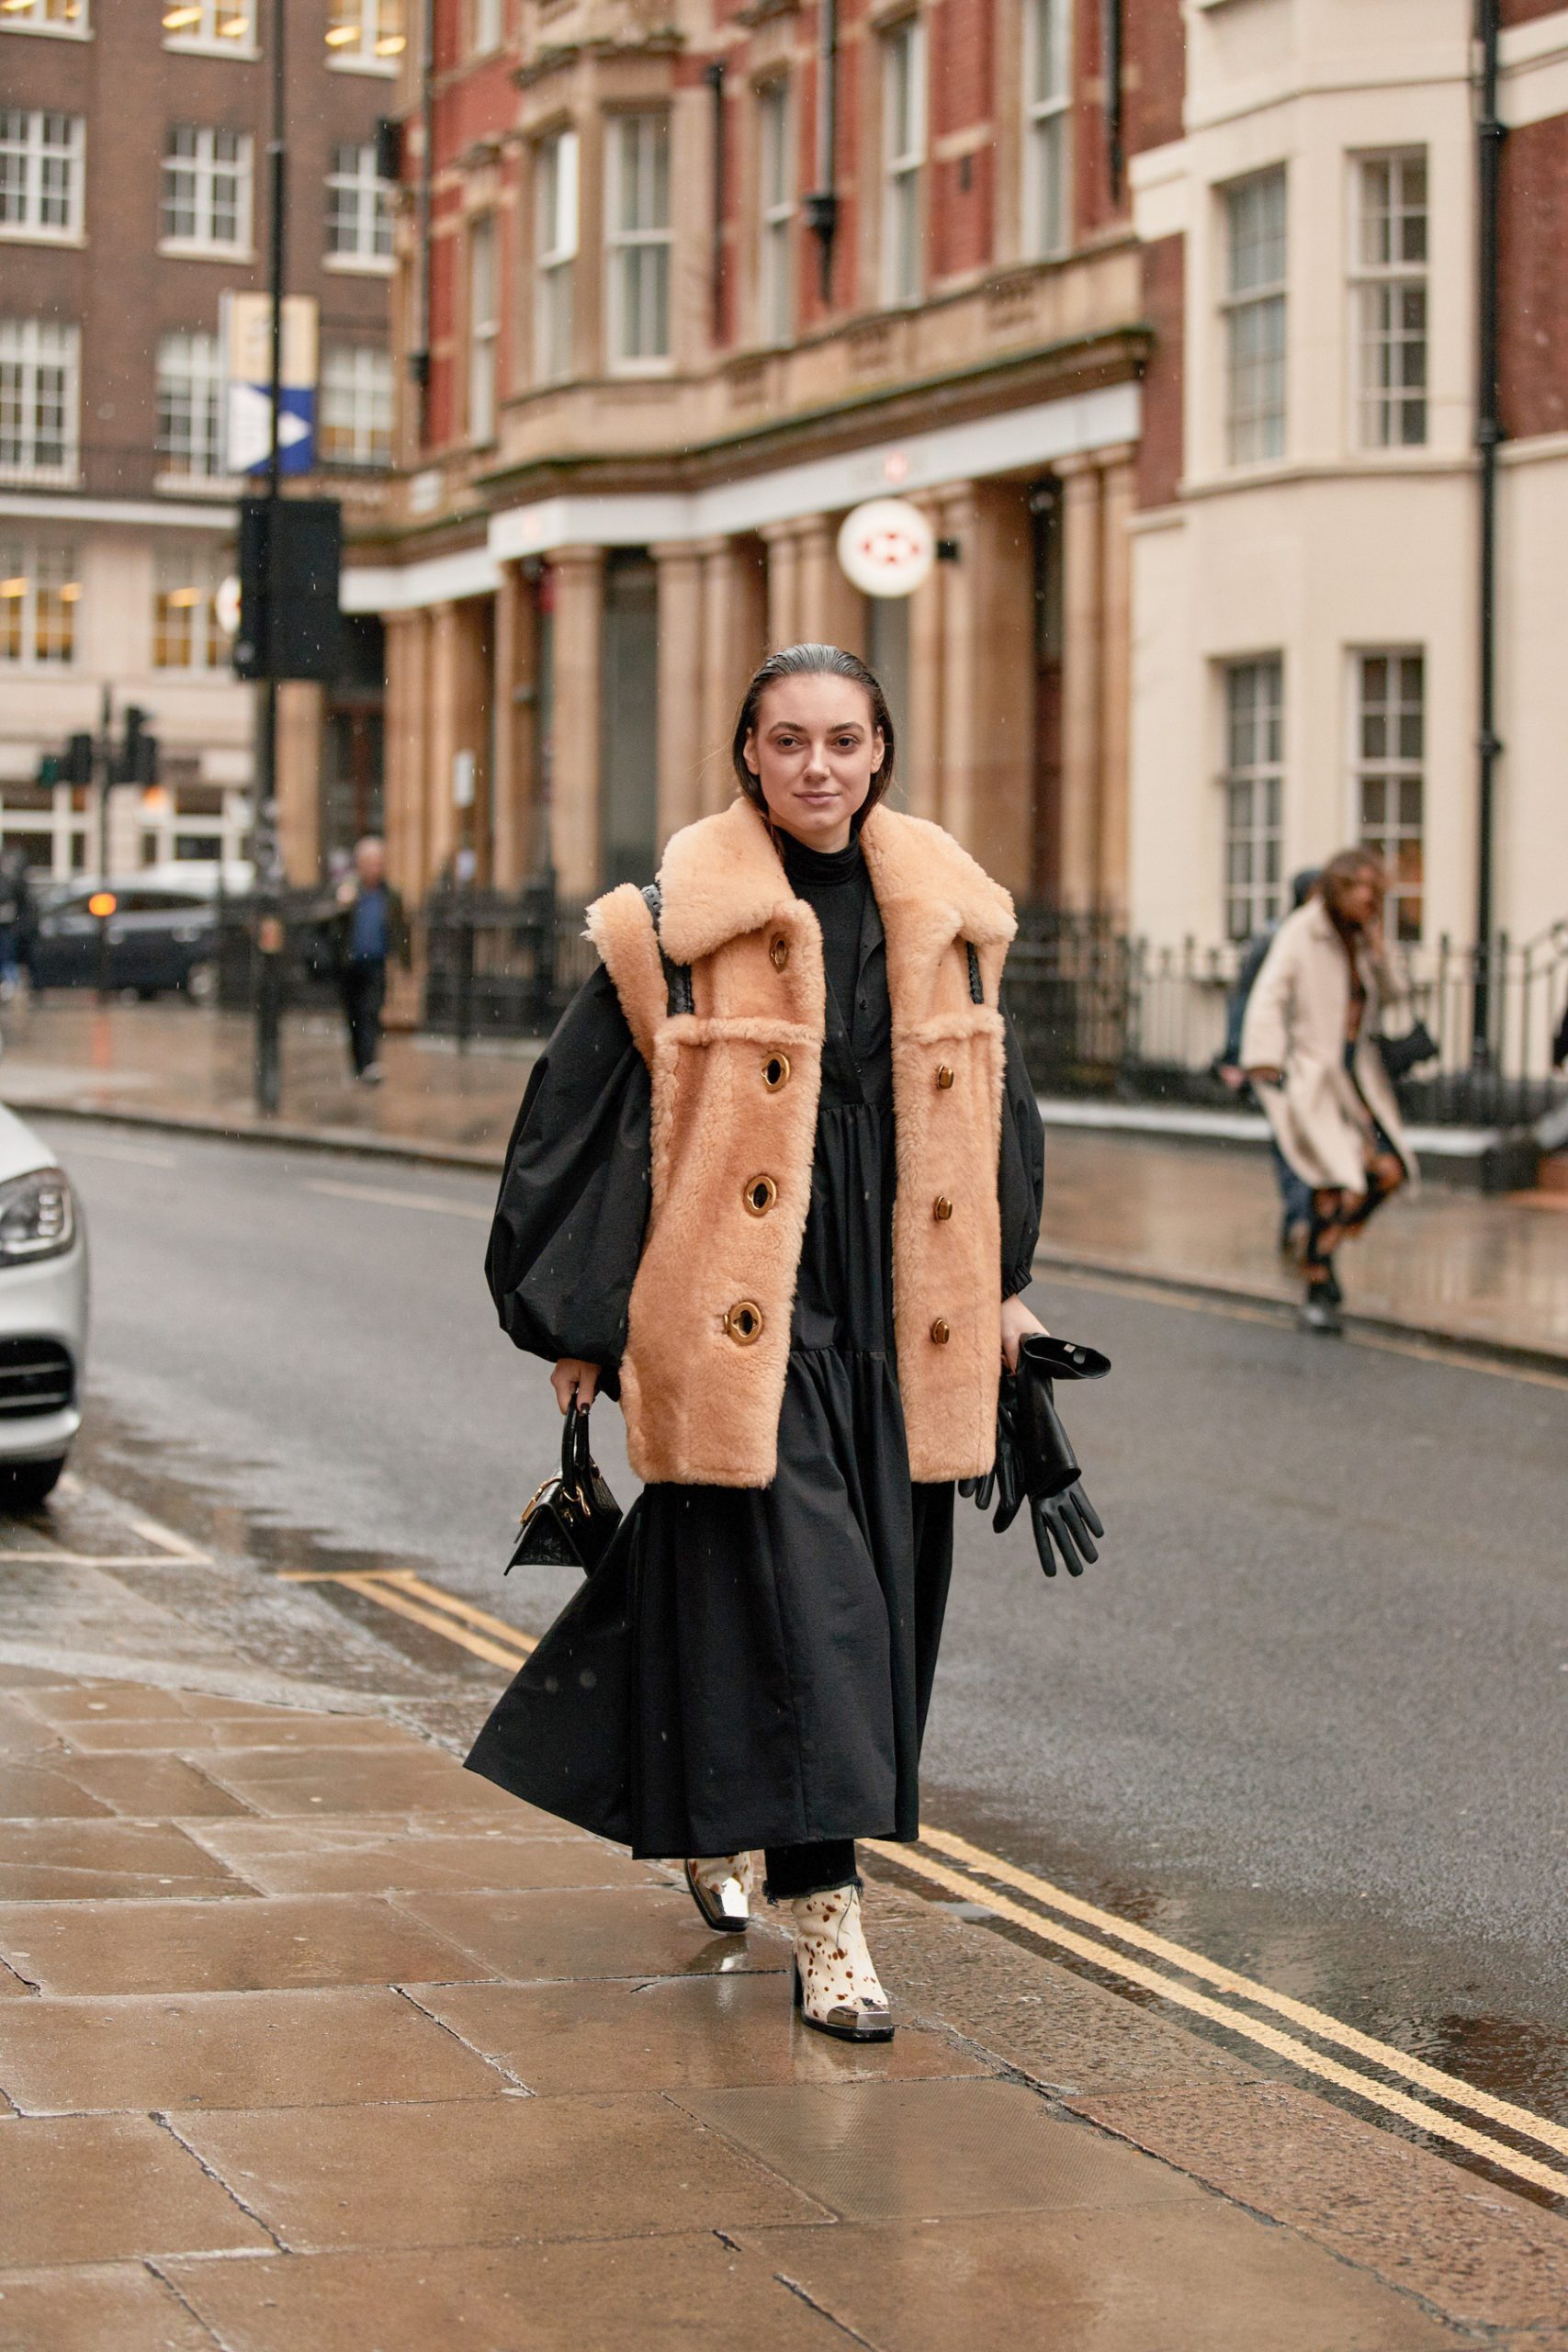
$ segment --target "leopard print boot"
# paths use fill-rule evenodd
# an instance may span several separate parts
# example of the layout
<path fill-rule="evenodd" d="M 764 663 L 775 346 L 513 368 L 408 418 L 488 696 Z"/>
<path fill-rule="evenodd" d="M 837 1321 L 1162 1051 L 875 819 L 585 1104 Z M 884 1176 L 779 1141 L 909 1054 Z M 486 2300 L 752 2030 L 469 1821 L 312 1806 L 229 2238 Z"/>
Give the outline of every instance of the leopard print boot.
<path fill-rule="evenodd" d="M 855 2042 L 890 2040 L 895 2032 L 888 2003 L 867 1950 L 862 1924 L 859 1888 L 853 1883 L 806 1896 L 787 1899 L 779 1905 L 789 1922 L 794 1942 L 793 1978 L 795 2005 L 807 2025 L 828 2035 Z"/>
<path fill-rule="evenodd" d="M 753 1863 L 750 1852 L 687 1860 L 683 1865 L 687 1886 L 706 1925 L 716 1933 L 742 1933 L 750 1924 L 750 1900 L 753 1885 Z"/>

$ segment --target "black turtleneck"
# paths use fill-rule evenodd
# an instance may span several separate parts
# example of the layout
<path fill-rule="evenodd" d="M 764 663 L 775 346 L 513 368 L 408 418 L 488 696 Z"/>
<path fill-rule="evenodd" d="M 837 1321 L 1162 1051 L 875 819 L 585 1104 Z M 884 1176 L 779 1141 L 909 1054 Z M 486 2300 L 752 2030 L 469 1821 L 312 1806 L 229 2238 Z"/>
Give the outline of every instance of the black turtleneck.
<path fill-rule="evenodd" d="M 857 834 L 841 850 L 828 852 L 813 849 L 780 829 L 777 838 L 788 879 L 796 895 L 810 903 L 822 929 L 826 974 L 846 1027 L 852 1023 L 854 994 L 858 976 L 860 942 L 869 880 Z"/>

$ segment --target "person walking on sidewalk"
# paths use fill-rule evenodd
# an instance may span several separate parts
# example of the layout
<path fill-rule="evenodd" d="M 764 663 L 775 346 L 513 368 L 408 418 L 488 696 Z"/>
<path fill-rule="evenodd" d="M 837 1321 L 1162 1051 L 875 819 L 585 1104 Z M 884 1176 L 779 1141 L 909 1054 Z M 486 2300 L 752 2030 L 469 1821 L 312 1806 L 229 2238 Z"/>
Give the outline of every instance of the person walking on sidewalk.
<path fill-rule="evenodd" d="M 1301 1315 L 1304 1328 L 1325 1334 L 1340 1331 L 1341 1292 L 1334 1260 L 1341 1240 L 1359 1233 L 1379 1206 L 1417 1173 L 1378 1046 L 1384 1012 L 1404 993 L 1387 959 L 1381 921 L 1386 880 L 1380 860 L 1365 849 L 1348 849 L 1332 858 L 1323 871 L 1320 893 L 1281 923 L 1253 988 L 1243 1026 L 1241 1057 L 1286 1162 L 1313 1191 L 1304 1261 L 1306 1293 Z"/>
<path fill-rule="evenodd" d="M 651 890 L 623 884 L 589 910 L 602 964 L 571 1003 L 532 1074 L 511 1142 L 486 1266 L 500 1317 L 516 1344 L 550 1360 L 559 1405 L 619 1395 L 633 1468 L 646 1483 L 605 1556 L 488 1720 L 468 1762 L 501 1786 L 650 1857 L 681 1858 L 696 1906 L 711 1929 L 745 1928 L 756 1848 L 793 1936 L 795 1998 L 808 2024 L 851 2041 L 887 2039 L 893 2024 L 862 1929 L 854 1839 L 918 1836 L 918 1763 L 951 1571 L 955 1480 L 988 1470 L 995 1452 L 999 1372 L 1040 1323 L 1025 1304 L 1044 1182 L 1040 1114 L 998 991 L 1015 919 L 1008 894 L 940 827 L 891 810 L 895 731 L 881 686 L 858 658 L 829 645 L 775 652 L 752 678 L 733 736 L 738 797 L 672 837 Z"/>
<path fill-rule="evenodd" d="M 1227 1003 L 1225 1039 L 1212 1066 L 1213 1072 L 1230 1091 L 1240 1093 L 1247 1086 L 1247 1075 L 1241 1059 L 1241 1038 L 1247 1006 L 1259 973 L 1283 918 L 1278 918 L 1254 935 L 1246 946 Z M 1271 1136 L 1270 1149 L 1280 1197 L 1280 1250 L 1292 1258 L 1303 1252 L 1311 1223 L 1311 1191 L 1287 1161 Z M 1316 888 L 1321 878 L 1317 868 L 1299 870 L 1292 882 L 1292 910 L 1300 910 Z"/>
<path fill-rule="evenodd" d="M 384 846 L 380 839 L 368 835 L 355 844 L 353 870 L 337 886 L 329 926 L 333 963 L 344 1012 L 350 1053 L 355 1078 L 362 1082 L 378 1085 L 382 1077 L 379 1055 L 389 959 L 395 956 L 406 970 L 410 963 L 409 930 L 400 896 L 386 880 Z"/>

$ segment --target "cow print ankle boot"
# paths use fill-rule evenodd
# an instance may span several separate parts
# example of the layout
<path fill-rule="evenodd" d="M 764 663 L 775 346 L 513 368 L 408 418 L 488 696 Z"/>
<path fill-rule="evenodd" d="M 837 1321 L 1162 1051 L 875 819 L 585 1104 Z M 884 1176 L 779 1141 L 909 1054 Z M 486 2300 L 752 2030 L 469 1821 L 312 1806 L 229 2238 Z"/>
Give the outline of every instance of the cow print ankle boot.
<path fill-rule="evenodd" d="M 854 2042 L 889 2041 L 895 2031 L 888 2003 L 867 1949 L 862 1924 L 859 1887 L 852 1883 L 809 1895 L 786 1899 L 779 1906 L 790 1925 L 794 1947 L 792 1969 L 795 2006 L 807 2025 L 828 2035 Z"/>
<path fill-rule="evenodd" d="M 716 1933 L 744 1933 L 750 1923 L 750 1900 L 753 1883 L 753 1863 L 750 1852 L 687 1860 L 683 1864 L 687 1886 L 706 1925 Z"/>

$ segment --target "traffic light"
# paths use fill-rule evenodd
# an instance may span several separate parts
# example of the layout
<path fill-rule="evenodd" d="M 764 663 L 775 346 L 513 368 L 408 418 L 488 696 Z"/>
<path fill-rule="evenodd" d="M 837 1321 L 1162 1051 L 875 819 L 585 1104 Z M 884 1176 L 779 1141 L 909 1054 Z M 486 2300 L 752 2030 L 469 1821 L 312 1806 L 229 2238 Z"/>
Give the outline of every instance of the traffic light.
<path fill-rule="evenodd" d="M 344 664 L 338 602 L 342 537 L 341 504 L 333 499 L 255 498 L 240 501 L 238 550 L 241 599 L 240 625 L 233 650 L 233 668 L 238 677 L 331 680 L 338 676 Z"/>
<path fill-rule="evenodd" d="M 376 169 L 378 179 L 396 184 L 401 177 L 403 137 L 401 123 L 397 119 L 383 117 L 377 119 L 375 129 Z"/>
<path fill-rule="evenodd" d="M 41 787 L 51 787 L 61 780 L 62 763 L 59 755 L 51 752 L 46 752 L 40 755 L 37 781 Z"/>
<path fill-rule="evenodd" d="M 151 785 L 157 781 L 158 740 L 145 730 L 149 714 L 138 706 L 127 706 L 124 716 L 125 729 L 123 741 L 116 761 L 115 782 Z"/>
<path fill-rule="evenodd" d="M 61 773 L 63 781 L 73 786 L 90 786 L 94 779 L 95 748 L 93 736 L 88 732 L 79 732 L 72 735 L 68 740 Z"/>

